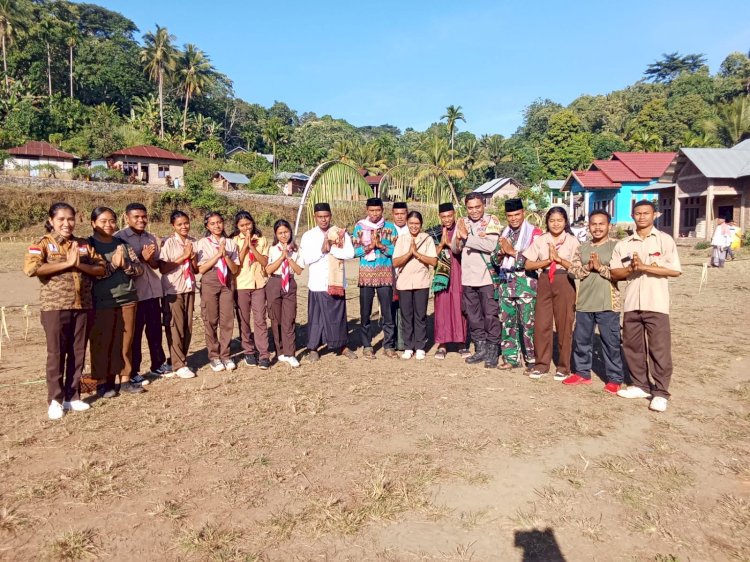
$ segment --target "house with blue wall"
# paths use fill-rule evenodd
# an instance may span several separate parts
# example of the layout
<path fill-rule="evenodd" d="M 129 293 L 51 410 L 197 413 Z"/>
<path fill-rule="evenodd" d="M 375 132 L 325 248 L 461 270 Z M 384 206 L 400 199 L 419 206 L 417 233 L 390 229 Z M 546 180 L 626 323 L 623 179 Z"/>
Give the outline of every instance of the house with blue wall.
<path fill-rule="evenodd" d="M 633 203 L 640 199 L 658 200 L 661 186 L 657 185 L 659 179 L 675 158 L 676 152 L 615 152 L 610 160 L 595 160 L 587 170 L 573 171 L 565 181 L 561 191 L 572 193 L 571 202 L 571 219 L 574 223 L 579 220 L 586 220 L 590 212 L 596 209 L 603 209 L 610 213 L 614 224 L 632 223 L 631 211 Z"/>

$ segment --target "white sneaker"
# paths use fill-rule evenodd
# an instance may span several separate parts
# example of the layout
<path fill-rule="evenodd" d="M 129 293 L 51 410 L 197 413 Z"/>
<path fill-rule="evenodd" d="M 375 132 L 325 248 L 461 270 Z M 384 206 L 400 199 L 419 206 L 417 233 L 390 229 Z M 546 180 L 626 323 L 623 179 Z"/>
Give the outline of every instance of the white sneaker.
<path fill-rule="evenodd" d="M 185 366 L 183 367 L 178 369 L 175 373 L 177 377 L 184 379 L 194 378 L 196 376 L 194 372 L 189 369 L 189 367 Z"/>
<path fill-rule="evenodd" d="M 221 360 L 217 359 L 213 359 L 212 361 L 211 359 L 209 364 L 212 371 L 216 372 L 220 372 L 225 370 L 225 366 L 223 362 Z"/>
<path fill-rule="evenodd" d="M 562 373 L 558 372 L 556 372 L 553 378 L 556 381 L 562 381 L 566 379 L 569 375 L 566 375 Z"/>
<path fill-rule="evenodd" d="M 627 388 L 621 389 L 617 391 L 617 395 L 624 398 L 631 398 L 629 399 L 638 398 L 649 398 L 652 396 L 650 394 L 635 386 L 628 386 Z"/>
<path fill-rule="evenodd" d="M 90 409 L 90 405 L 87 403 L 79 399 L 79 400 L 68 401 L 64 401 L 62 406 L 64 410 L 83 411 Z"/>
<path fill-rule="evenodd" d="M 416 353 L 416 359 L 419 360 L 424 360 L 426 356 L 426 354 L 424 350 L 417 350 Z"/>
<path fill-rule="evenodd" d="M 300 366 L 300 364 L 296 357 L 290 356 L 286 356 L 285 360 L 292 368 L 296 368 Z"/>
<path fill-rule="evenodd" d="M 224 361 L 224 366 L 227 371 L 231 371 L 236 369 L 236 365 L 233 360 L 229 359 L 231 360 Z"/>
<path fill-rule="evenodd" d="M 277 357 L 277 361 L 280 362 L 289 362 L 290 357 L 283 355 L 278 355 Z"/>
<path fill-rule="evenodd" d="M 415 353 L 411 350 L 405 350 L 403 353 L 401 358 L 405 360 L 408 360 L 412 358 L 414 354 Z"/>
<path fill-rule="evenodd" d="M 668 401 L 665 397 L 656 396 L 658 397 L 653 397 L 650 403 L 649 409 L 658 412 L 662 412 L 666 411 L 668 405 Z"/>
<path fill-rule="evenodd" d="M 541 372 L 536 370 L 532 370 L 528 375 L 530 379 L 539 379 L 546 375 L 548 373 L 544 372 Z"/>
<path fill-rule="evenodd" d="M 53 420 L 57 420 L 63 418 L 64 412 L 62 405 L 58 401 L 53 400 L 49 405 L 48 410 L 48 415 L 49 419 Z"/>
<path fill-rule="evenodd" d="M 110 389 L 105 392 L 102 396 L 102 398 L 110 399 L 116 397 L 117 393 L 114 389 Z"/>

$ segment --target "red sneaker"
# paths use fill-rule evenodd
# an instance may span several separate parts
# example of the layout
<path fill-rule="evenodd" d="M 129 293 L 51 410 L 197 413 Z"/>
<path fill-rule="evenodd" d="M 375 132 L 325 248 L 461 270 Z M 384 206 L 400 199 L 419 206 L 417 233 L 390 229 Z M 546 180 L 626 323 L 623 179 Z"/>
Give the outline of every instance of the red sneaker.
<path fill-rule="evenodd" d="M 572 374 L 562 381 L 562 384 L 567 385 L 588 385 L 592 384 L 592 380 L 583 377 L 577 374 Z"/>
<path fill-rule="evenodd" d="M 607 383 L 606 383 L 604 387 L 604 391 L 614 395 L 616 395 L 621 386 L 619 383 L 611 382 Z"/>

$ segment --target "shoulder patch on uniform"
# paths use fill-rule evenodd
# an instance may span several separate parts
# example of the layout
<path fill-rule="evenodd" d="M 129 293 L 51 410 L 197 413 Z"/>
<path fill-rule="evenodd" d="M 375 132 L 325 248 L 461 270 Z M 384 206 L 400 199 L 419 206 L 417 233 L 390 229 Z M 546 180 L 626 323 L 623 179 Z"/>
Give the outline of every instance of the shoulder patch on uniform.
<path fill-rule="evenodd" d="M 48 246 L 48 250 L 51 252 L 53 252 L 57 253 L 59 250 L 56 244 L 50 243 L 46 246 Z"/>
<path fill-rule="evenodd" d="M 40 255 L 42 254 L 42 250 L 40 247 L 36 246 L 30 246 L 28 249 L 28 253 L 36 255 Z"/>

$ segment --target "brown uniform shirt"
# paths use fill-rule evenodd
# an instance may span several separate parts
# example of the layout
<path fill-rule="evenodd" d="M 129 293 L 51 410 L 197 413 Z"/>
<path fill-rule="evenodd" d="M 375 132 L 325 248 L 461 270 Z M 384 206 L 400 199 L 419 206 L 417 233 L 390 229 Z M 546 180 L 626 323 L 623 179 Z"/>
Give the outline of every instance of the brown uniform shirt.
<path fill-rule="evenodd" d="M 92 287 L 93 283 L 92 278 L 79 270 L 69 269 L 49 276 L 38 276 L 41 283 L 40 294 L 41 311 L 81 309 L 93 309 Z M 25 256 L 23 270 L 27 276 L 34 276 L 41 265 L 45 263 L 55 263 L 64 262 L 67 258 L 67 253 L 73 241 L 77 242 L 80 255 L 80 262 L 90 265 L 106 265 L 105 260 L 95 251 L 93 247 L 86 239 L 74 237 L 69 240 L 50 232 L 37 242 L 29 247 Z"/>

